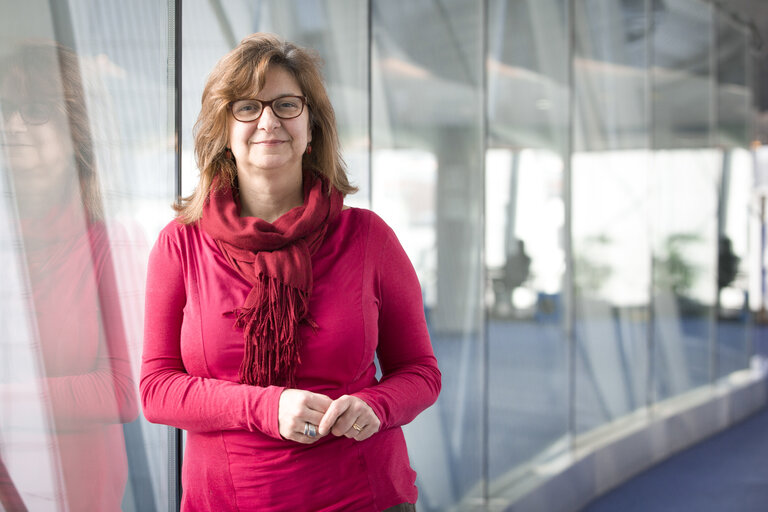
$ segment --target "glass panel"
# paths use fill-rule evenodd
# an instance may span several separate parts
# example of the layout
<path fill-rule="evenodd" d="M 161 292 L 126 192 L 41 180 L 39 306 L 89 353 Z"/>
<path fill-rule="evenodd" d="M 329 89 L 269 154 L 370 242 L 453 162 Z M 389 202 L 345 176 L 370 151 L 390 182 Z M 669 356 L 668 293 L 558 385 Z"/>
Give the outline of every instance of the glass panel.
<path fill-rule="evenodd" d="M 40 9 L 40 5 L 21 6 L 4 4 L 2 8 L 2 62 L 0 66 L 0 101 L 3 151 L 0 167 L 2 171 L 2 207 L 0 211 L 0 252 L 4 278 L 0 280 L 0 341 L 0 408 L 0 479 L 4 509 L 15 507 L 43 508 L 50 503 L 61 504 L 62 480 L 58 468 L 58 450 L 50 448 L 56 445 L 56 426 L 49 426 L 51 420 L 47 401 L 44 397 L 46 387 L 43 349 L 38 341 L 36 315 L 27 269 L 28 262 L 17 197 L 23 197 L 24 187 L 11 179 L 23 175 L 37 167 L 41 177 L 44 170 L 40 164 L 32 165 L 42 157 L 39 143 L 21 145 L 22 139 L 49 127 L 45 123 L 32 128 L 33 132 L 25 134 L 26 124 L 18 112 L 14 112 L 20 102 L 24 87 L 11 85 L 10 62 L 6 64 L 15 48 L 28 33 L 51 41 L 54 31 L 50 13 L 43 7 L 31 27 L 16 27 L 9 21 L 16 18 L 27 19 L 27 10 Z M 52 49 L 45 51 L 31 71 L 37 75 L 36 85 L 39 89 L 51 65 L 40 62 L 45 57 L 54 57 Z M 61 79 L 45 91 L 48 100 L 63 107 Z M 43 204 L 31 186 L 26 198 L 39 206 Z M 72 157 L 68 156 L 62 172 L 65 176 L 75 174 L 66 167 L 72 165 Z M 57 149 L 66 144 L 71 154 L 72 142 L 64 141 Z M 47 115 L 43 108 L 42 118 Z M 24 160 L 31 160 L 28 166 Z"/>
<path fill-rule="evenodd" d="M 579 433 L 628 413 L 646 404 L 648 383 L 648 313 L 650 282 L 650 244 L 648 236 L 648 189 L 649 151 L 646 13 L 641 1 L 631 8 L 619 0 L 602 1 L 583 0 L 574 3 L 574 103 L 572 173 L 572 227 L 575 301 L 576 427 Z"/>
<path fill-rule="evenodd" d="M 713 10 L 709 4 L 693 0 L 673 0 L 662 2 L 654 0 L 653 66 L 652 83 L 654 168 L 652 190 L 654 274 L 655 364 L 655 389 L 658 399 L 666 398 L 710 382 L 713 367 L 714 305 L 716 296 L 717 248 L 717 187 L 722 159 L 720 153 L 713 149 L 715 140 L 715 77 L 713 67 Z"/>
<path fill-rule="evenodd" d="M 722 232 L 719 238 L 717 270 L 718 290 L 718 376 L 722 377 L 748 366 L 751 353 L 750 336 L 751 314 L 749 304 L 749 229 L 751 194 L 754 188 L 752 155 L 744 148 L 735 148 L 726 151 L 723 156 L 723 163 L 721 187 L 720 224 Z"/>
<path fill-rule="evenodd" d="M 0 472 L 0 495 L 7 510 L 20 509 L 6 500 L 19 500 L 30 510 L 157 510 L 167 504 L 165 428 L 148 424 L 139 417 L 137 387 L 143 325 L 144 262 L 164 216 L 170 218 L 168 206 L 173 196 L 171 132 L 167 128 L 167 6 L 157 2 L 54 3 L 40 0 L 21 3 L 3 3 L 0 9 L 0 86 L 2 139 L 0 201 L 0 250 L 5 277 L 0 281 L 0 405 Z"/>
<path fill-rule="evenodd" d="M 414 264 L 421 281 L 432 341 L 443 375 L 443 389 L 438 403 L 419 416 L 406 430 L 412 464 L 417 471 L 420 490 L 419 510 L 444 510 L 461 501 L 468 502 L 481 498 L 483 469 L 482 418 L 482 257 L 482 175 L 483 169 L 482 12 L 480 3 L 451 0 L 435 3 L 387 0 L 372 2 L 373 44 L 372 80 L 373 150 L 372 207 L 392 226 Z"/>
<path fill-rule="evenodd" d="M 718 293 L 717 361 L 717 375 L 721 377 L 749 365 L 749 338 L 748 327 L 750 323 L 748 265 L 749 247 L 748 238 L 750 197 L 753 186 L 753 162 L 748 150 L 750 125 L 751 94 L 748 86 L 747 63 L 749 52 L 748 34 L 744 28 L 736 25 L 725 15 L 719 14 L 717 18 L 717 65 L 718 89 L 717 100 L 718 144 L 722 149 L 722 159 L 719 198 L 717 283 Z"/>
<path fill-rule="evenodd" d="M 717 115 L 718 141 L 720 146 L 749 148 L 750 136 L 752 97 L 748 72 L 748 62 L 751 50 L 749 33 L 744 26 L 736 25 L 726 14 L 718 13 L 716 17 L 716 35 L 717 103 Z"/>
<path fill-rule="evenodd" d="M 219 0 L 190 0 L 184 2 L 183 17 L 182 193 L 187 196 L 194 189 L 198 174 L 193 155 L 192 129 L 200 109 L 200 99 L 207 76 L 218 60 L 238 43 L 244 37 L 255 32 L 270 32 L 296 44 L 316 50 L 324 64 L 323 72 L 327 90 L 334 107 L 340 139 L 351 182 L 359 188 L 359 193 L 346 197 L 345 204 L 362 207 L 370 207 L 369 163 L 368 44 L 368 12 L 366 3 L 355 0 L 324 0 L 318 1 L 296 0 L 239 0 L 223 2 Z"/>
<path fill-rule="evenodd" d="M 563 277 L 565 266 L 563 239 L 565 216 L 563 182 L 568 140 L 568 23 L 566 2 L 561 0 L 497 0 L 489 3 L 488 51 L 488 147 L 485 165 L 485 256 L 488 316 L 489 386 L 489 477 L 493 481 L 544 451 L 566 435 L 568 426 L 568 348 L 564 330 Z"/>

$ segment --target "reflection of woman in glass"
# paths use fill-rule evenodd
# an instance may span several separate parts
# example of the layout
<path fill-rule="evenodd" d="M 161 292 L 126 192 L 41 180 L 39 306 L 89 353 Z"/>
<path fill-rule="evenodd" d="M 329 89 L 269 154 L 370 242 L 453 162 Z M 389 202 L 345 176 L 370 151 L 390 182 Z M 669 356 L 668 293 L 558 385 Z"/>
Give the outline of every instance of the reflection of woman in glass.
<path fill-rule="evenodd" d="M 121 423 L 135 419 L 137 410 L 107 234 L 102 218 L 102 208 L 78 60 L 72 52 L 52 44 L 28 44 L 6 59 L 0 68 L 0 91 L 3 145 L 20 226 L 21 251 L 31 292 L 31 315 L 38 338 L 40 363 L 36 377 L 50 415 L 49 424 L 53 454 L 60 470 L 60 507 L 74 511 L 119 510 L 127 477 L 126 457 Z M 6 389 L 2 400 L 14 399 L 13 392 Z M 22 498 L 35 489 L 17 489 Z"/>
<path fill-rule="evenodd" d="M 341 161 L 333 111 L 314 59 L 304 49 L 258 33 L 243 40 L 239 46 L 221 60 L 208 79 L 196 130 L 195 149 L 202 177 L 195 193 L 181 205 L 179 218 L 164 228 L 150 258 L 141 389 L 146 418 L 188 430 L 184 459 L 182 510 L 282 511 L 286 510 L 347 511 L 412 510 L 417 496 L 401 427 L 434 401 L 440 389 L 440 377 L 426 328 L 419 284 L 411 264 L 391 230 L 370 211 L 342 207 L 344 193 L 352 192 Z M 374 357 L 378 353 L 383 377 L 377 381 Z"/>

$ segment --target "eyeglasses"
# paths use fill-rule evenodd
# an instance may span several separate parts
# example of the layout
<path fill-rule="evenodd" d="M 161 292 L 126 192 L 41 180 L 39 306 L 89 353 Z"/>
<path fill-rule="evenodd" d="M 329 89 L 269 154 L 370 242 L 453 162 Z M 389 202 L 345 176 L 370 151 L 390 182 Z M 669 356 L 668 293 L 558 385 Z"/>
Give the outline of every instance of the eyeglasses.
<path fill-rule="evenodd" d="M 277 117 L 283 119 L 290 119 L 295 118 L 301 115 L 304 109 L 306 102 L 306 98 L 299 96 L 284 96 L 268 101 L 253 99 L 238 100 L 230 103 L 230 109 L 235 119 L 242 122 L 250 122 L 258 120 L 267 106 L 269 106 Z"/>
<path fill-rule="evenodd" d="M 53 103 L 41 101 L 31 101 L 20 103 L 2 99 L 0 102 L 0 108 L 3 118 L 6 122 L 10 119 L 14 112 L 18 112 L 21 116 L 23 121 L 29 125 L 41 125 L 47 123 L 51 118 L 57 107 Z"/>

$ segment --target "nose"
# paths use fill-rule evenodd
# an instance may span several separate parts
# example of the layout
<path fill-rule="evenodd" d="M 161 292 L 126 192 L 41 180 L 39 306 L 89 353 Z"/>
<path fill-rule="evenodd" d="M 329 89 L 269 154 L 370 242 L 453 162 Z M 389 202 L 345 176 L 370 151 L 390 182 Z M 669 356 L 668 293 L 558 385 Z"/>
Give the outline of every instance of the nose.
<path fill-rule="evenodd" d="M 259 128 L 270 131 L 280 126 L 280 118 L 275 115 L 273 110 L 271 106 L 265 106 L 259 118 L 258 123 Z"/>
<path fill-rule="evenodd" d="M 3 123 L 5 131 L 10 132 L 15 132 L 26 131 L 27 125 L 23 118 L 18 110 L 13 110 L 15 111 L 10 112 L 10 115 L 3 115 L 4 122 Z"/>

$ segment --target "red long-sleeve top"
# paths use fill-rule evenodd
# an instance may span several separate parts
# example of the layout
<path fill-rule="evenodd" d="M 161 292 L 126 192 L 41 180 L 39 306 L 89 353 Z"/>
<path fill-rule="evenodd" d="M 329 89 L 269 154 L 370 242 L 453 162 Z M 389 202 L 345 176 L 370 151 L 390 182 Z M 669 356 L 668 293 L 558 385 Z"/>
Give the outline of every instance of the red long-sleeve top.
<path fill-rule="evenodd" d="M 243 333 L 226 313 L 242 305 L 252 286 L 228 266 L 214 241 L 196 225 L 182 225 L 174 220 L 162 231 L 149 259 L 144 350 L 140 388 L 145 415 L 149 420 L 188 430 L 182 473 L 182 511 L 379 511 L 404 502 L 416 502 L 415 472 L 411 469 L 401 427 L 436 400 L 441 381 L 426 326 L 419 283 L 409 260 L 390 228 L 378 216 L 367 210 L 352 208 L 343 210 L 312 259 L 314 282 L 309 311 L 318 328 L 302 327 L 297 387 L 336 398 L 344 394 L 357 396 L 370 405 L 381 422 L 381 431 L 362 442 L 330 435 L 308 446 L 283 439 L 278 432 L 278 403 L 282 386 L 257 387 L 238 383 L 238 370 L 243 357 Z M 379 359 L 383 377 L 376 379 L 375 354 Z"/>
<path fill-rule="evenodd" d="M 43 219 L 27 219 L 22 224 L 31 294 L 30 307 L 38 342 L 34 347 L 42 361 L 34 385 L 20 381 L 0 384 L 0 402 L 11 411 L 5 427 L 0 466 L 15 467 L 22 477 L 17 483 L 7 471 L 0 471 L 0 501 L 13 510 L 15 500 L 23 500 L 31 510 L 45 499 L 52 499 L 60 509 L 75 511 L 120 511 L 128 472 L 122 423 L 133 421 L 139 415 L 134 382 L 131 374 L 116 276 L 106 227 L 101 222 L 85 227 L 81 206 L 72 204 Z M 32 468 L 24 475 L 25 462 L 41 447 L 47 447 L 58 474 L 53 477 L 61 483 L 54 497 L 49 497 L 49 477 L 37 477 Z M 25 413 L 24 404 L 33 409 L 41 398 L 46 406 L 48 428 L 42 431 L 36 423 L 36 415 Z M 26 360 L 10 351 L 9 365 L 24 364 Z M 28 396 L 38 388 L 45 396 L 32 400 Z"/>

